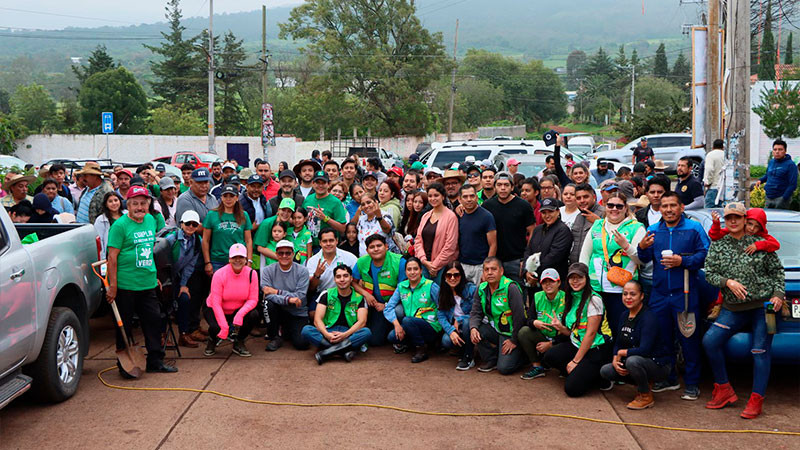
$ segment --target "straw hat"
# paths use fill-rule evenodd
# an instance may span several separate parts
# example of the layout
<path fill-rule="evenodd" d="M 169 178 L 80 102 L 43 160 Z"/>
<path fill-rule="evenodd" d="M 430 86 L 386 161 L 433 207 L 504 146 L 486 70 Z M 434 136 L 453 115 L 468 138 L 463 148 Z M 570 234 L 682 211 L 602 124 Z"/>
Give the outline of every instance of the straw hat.
<path fill-rule="evenodd" d="M 448 170 L 445 170 L 443 175 L 443 179 L 454 178 L 460 180 L 458 181 L 462 183 L 465 181 L 466 177 L 463 173 L 458 170 L 450 169 L 446 169 Z"/>
<path fill-rule="evenodd" d="M 655 164 L 654 169 L 657 170 L 665 170 L 668 168 L 663 161 L 663 160 L 656 159 L 654 162 Z"/>
<path fill-rule="evenodd" d="M 20 182 L 25 181 L 29 183 L 33 182 L 37 178 L 33 176 L 27 176 L 19 174 L 10 174 L 7 175 L 3 184 L 3 189 L 7 191 L 14 185 Z"/>
<path fill-rule="evenodd" d="M 84 166 L 82 170 L 75 172 L 82 175 L 96 175 L 102 177 L 106 174 L 101 170 L 100 165 L 96 162 L 87 162 Z"/>
<path fill-rule="evenodd" d="M 643 195 L 638 198 L 629 199 L 628 204 L 630 207 L 643 208 L 647 207 L 650 203 L 648 198 L 644 195 Z"/>

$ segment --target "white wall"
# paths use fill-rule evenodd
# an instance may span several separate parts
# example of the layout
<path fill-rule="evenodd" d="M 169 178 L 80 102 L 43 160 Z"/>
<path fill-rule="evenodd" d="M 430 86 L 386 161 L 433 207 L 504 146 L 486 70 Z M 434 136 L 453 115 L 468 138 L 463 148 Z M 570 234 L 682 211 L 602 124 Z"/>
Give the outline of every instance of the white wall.
<path fill-rule="evenodd" d="M 751 85 L 750 133 L 749 141 L 750 147 L 750 165 L 767 165 L 772 148 L 772 142 L 775 140 L 767 137 L 763 130 L 760 117 L 751 109 L 762 103 L 761 96 L 764 88 L 771 89 L 775 88 L 775 82 L 771 81 L 759 81 Z M 800 139 L 783 139 L 787 142 L 788 148 L 788 153 L 794 157 L 800 156 Z M 793 86 L 800 82 L 800 81 L 789 81 L 788 83 Z"/>

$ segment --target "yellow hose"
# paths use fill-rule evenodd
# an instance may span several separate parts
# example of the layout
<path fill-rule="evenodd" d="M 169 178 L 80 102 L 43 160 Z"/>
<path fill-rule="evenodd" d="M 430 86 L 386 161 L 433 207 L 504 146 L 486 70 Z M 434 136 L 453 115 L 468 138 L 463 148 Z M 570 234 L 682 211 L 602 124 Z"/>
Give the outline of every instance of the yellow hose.
<path fill-rule="evenodd" d="M 522 412 L 482 412 L 468 413 L 424 411 L 404 408 L 388 405 L 361 403 L 312 403 L 282 402 L 250 399 L 212 390 L 188 388 L 135 387 L 114 385 L 106 381 L 102 376 L 106 372 L 117 369 L 116 365 L 102 370 L 97 375 L 99 380 L 108 388 L 132 391 L 186 392 L 205 394 L 211 394 L 238 401 L 256 404 L 278 406 L 309 407 L 355 407 L 383 409 L 412 414 L 435 416 L 460 417 L 489 417 L 514 416 L 550 417 L 577 420 L 614 425 L 630 426 L 672 431 L 678 431 L 702 433 L 764 434 L 769 435 L 800 436 L 800 432 L 756 430 L 698 429 L 694 428 L 672 427 L 641 423 L 626 422 L 591 418 L 573 415 L 552 413 Z"/>

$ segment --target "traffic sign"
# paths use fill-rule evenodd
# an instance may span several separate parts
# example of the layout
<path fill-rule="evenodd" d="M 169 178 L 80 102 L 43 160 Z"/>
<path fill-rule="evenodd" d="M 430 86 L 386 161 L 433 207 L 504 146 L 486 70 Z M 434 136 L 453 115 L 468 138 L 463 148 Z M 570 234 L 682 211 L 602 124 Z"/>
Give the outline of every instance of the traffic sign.
<path fill-rule="evenodd" d="M 113 112 L 101 112 L 102 132 L 105 134 L 109 134 L 114 133 Z"/>

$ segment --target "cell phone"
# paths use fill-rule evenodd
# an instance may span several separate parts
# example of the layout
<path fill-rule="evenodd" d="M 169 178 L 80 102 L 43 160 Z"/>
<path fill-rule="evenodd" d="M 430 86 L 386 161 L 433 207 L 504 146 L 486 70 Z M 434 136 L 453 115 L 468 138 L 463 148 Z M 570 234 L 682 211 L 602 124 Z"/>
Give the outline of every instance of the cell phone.
<path fill-rule="evenodd" d="M 584 209 L 580 209 L 579 207 L 579 211 L 583 214 L 589 214 L 590 212 L 591 211 Z"/>

